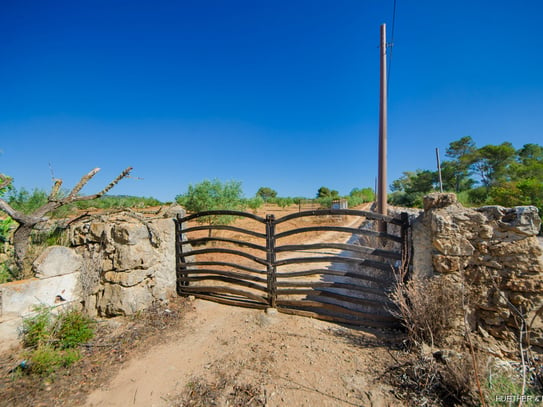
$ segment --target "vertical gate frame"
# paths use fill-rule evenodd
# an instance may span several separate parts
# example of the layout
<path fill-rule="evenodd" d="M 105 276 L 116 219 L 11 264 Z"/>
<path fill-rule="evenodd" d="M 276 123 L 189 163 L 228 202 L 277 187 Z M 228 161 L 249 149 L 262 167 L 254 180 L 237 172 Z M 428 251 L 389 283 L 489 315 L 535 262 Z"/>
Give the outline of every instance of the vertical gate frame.
<path fill-rule="evenodd" d="M 275 244 L 275 216 L 272 214 L 266 216 L 266 242 L 267 264 L 267 290 L 269 305 L 272 309 L 276 307 L 277 291 L 276 264 L 275 266 L 276 259 Z"/>

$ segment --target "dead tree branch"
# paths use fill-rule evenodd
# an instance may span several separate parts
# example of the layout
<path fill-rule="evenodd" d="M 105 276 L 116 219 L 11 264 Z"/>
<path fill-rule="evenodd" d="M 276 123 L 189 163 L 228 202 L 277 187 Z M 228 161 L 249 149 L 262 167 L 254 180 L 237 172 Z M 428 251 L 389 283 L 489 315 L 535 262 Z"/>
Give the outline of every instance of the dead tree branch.
<path fill-rule="evenodd" d="M 96 199 L 102 196 L 112 189 L 118 182 L 129 175 L 133 167 L 128 167 L 122 172 L 100 192 L 96 194 L 84 196 L 77 196 L 82 189 L 101 169 L 97 168 L 94 169 L 82 177 L 76 185 L 65 198 L 58 199 L 62 183 L 62 179 L 56 179 L 49 195 L 46 203 L 30 214 L 25 214 L 20 211 L 16 210 L 7 202 L 0 198 L 0 210 L 7 214 L 19 224 L 14 233 L 13 239 L 15 256 L 15 262 L 19 270 L 22 271 L 31 233 L 37 224 L 46 221 L 45 215 L 65 205 L 79 201 Z M 0 174 L 0 188 L 10 185 L 12 180 L 10 178 Z"/>

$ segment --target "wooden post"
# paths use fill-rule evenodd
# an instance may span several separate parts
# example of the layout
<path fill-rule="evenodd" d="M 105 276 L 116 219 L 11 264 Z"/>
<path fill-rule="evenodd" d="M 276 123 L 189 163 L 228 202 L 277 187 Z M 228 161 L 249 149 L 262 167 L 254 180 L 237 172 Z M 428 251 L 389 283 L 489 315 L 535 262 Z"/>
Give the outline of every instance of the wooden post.
<path fill-rule="evenodd" d="M 377 210 L 379 214 L 388 215 L 387 200 L 387 77 L 386 52 L 387 48 L 386 39 L 386 24 L 381 24 L 381 31 L 380 60 L 380 98 L 379 121 L 379 141 L 378 188 Z M 386 222 L 379 222 L 379 230 L 386 233 Z"/>

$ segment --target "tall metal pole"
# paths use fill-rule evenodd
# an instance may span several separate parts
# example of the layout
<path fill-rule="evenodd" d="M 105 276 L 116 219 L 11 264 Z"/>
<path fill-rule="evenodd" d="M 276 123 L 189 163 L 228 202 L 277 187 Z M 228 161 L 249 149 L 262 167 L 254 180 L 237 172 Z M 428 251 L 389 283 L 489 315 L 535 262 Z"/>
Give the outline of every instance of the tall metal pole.
<path fill-rule="evenodd" d="M 439 182 L 440 192 L 443 193 L 443 186 L 442 175 L 440 159 L 439 152 L 439 148 L 436 148 L 436 157 L 438 170 Z"/>
<path fill-rule="evenodd" d="M 379 121 L 379 147 L 378 190 L 377 211 L 381 214 L 387 215 L 387 128 L 387 76 L 386 51 L 387 47 L 386 40 L 386 24 L 381 24 L 380 66 L 380 98 Z M 387 227 L 383 221 L 382 226 Z"/>

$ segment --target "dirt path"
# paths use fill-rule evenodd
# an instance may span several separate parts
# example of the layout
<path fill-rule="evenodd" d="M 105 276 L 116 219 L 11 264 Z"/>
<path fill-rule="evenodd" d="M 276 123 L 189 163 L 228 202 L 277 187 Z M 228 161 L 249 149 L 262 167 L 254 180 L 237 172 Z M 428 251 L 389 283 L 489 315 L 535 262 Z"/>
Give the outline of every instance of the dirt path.
<path fill-rule="evenodd" d="M 198 395 L 197 389 L 209 389 L 211 384 L 224 383 L 216 405 L 234 405 L 224 401 L 238 389 L 251 389 L 255 394 L 247 405 L 284 406 L 397 406 L 402 404 L 392 396 L 391 388 L 375 382 L 391 359 L 391 352 L 385 344 L 398 339 L 392 335 L 351 329 L 321 321 L 282 314 L 267 314 L 262 311 L 226 306 L 196 299 L 193 303 L 194 310 L 187 315 L 186 324 L 172 341 L 152 348 L 145 354 L 127 364 L 108 386 L 93 392 L 88 398 L 85 406 L 147 406 L 206 405 L 204 398 L 203 404 L 182 403 L 183 396 L 204 397 L 207 393 Z"/>

